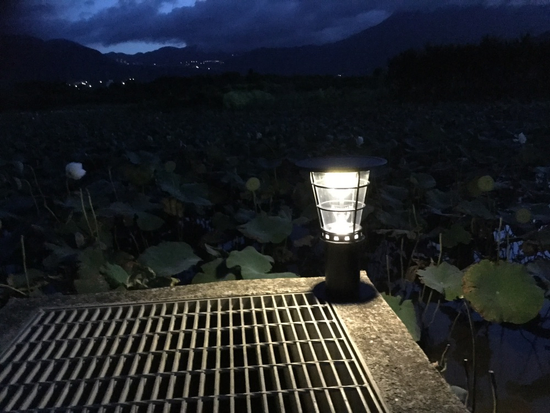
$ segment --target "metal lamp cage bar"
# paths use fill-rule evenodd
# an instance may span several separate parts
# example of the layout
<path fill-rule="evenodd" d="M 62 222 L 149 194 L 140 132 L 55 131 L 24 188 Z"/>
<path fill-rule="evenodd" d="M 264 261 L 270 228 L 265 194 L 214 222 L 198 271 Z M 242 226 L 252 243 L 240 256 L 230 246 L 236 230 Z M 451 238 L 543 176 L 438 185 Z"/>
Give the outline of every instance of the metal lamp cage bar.
<path fill-rule="evenodd" d="M 362 213 L 366 206 L 365 200 L 369 183 L 370 170 L 353 172 L 357 174 L 357 183 L 353 186 L 343 186 L 334 187 L 323 184 L 323 178 L 319 179 L 317 175 L 329 173 L 336 174 L 340 172 L 310 172 L 310 179 L 313 191 L 319 220 L 322 232 L 320 237 L 325 241 L 330 242 L 345 243 L 362 241 L 364 237 L 360 223 L 362 217 Z M 353 209 L 336 207 L 329 202 L 321 200 L 320 192 L 327 190 L 334 190 L 339 191 L 346 190 L 353 191 Z M 346 213 L 351 214 L 351 230 L 345 234 L 337 233 L 329 229 L 329 221 L 327 217 L 333 213 Z M 329 203 L 328 208 L 323 205 Z"/>

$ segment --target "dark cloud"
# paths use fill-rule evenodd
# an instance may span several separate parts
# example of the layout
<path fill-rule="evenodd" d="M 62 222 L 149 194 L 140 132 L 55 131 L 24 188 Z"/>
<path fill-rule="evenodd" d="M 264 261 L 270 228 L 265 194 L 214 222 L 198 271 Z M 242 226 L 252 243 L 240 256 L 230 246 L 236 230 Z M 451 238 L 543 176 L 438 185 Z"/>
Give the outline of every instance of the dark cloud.
<path fill-rule="evenodd" d="M 45 38 L 67 38 L 83 44 L 101 44 L 105 46 L 127 42 L 140 41 L 159 43 L 184 43 L 212 50 L 238 51 L 261 47 L 278 47 L 325 43 L 338 40 L 365 29 L 381 21 L 396 10 L 431 9 L 448 5 L 489 5 L 529 3 L 534 4 L 549 4 L 549 0 L 520 1 L 516 0 L 263 0 L 199 0 L 192 6 L 174 8 L 168 14 L 159 11 L 168 4 L 177 5 L 176 0 L 90 0 L 81 3 L 96 8 L 93 12 L 82 12 L 77 19 L 69 19 L 64 11 L 76 7 L 73 0 L 7 0 L 2 7 L 8 10 L 1 22 L 11 31 L 30 34 Z M 106 1 L 107 7 L 101 9 L 97 7 Z"/>

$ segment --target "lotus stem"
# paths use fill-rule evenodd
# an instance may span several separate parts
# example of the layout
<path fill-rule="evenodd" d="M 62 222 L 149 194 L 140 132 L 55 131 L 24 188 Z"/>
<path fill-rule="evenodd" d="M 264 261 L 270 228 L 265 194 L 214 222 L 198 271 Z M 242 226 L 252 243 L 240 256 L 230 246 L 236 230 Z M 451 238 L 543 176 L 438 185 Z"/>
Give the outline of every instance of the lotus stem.
<path fill-rule="evenodd" d="M 110 181 L 115 197 L 116 201 L 119 201 L 117 192 L 113 182 L 111 170 L 111 166 L 110 168 L 109 166 L 108 171 Z"/>
<path fill-rule="evenodd" d="M 11 286 L 6 284 L 1 284 L 0 282 L 0 287 L 3 288 L 9 289 L 14 291 L 26 297 L 28 295 L 26 294 L 20 290 L 15 288 Z"/>
<path fill-rule="evenodd" d="M 446 340 L 450 340 L 449 339 L 453 331 L 457 321 L 461 314 L 462 313 L 458 312 L 457 315 L 454 320 L 448 334 L 446 338 Z"/>
<path fill-rule="evenodd" d="M 29 181 L 28 180 L 24 180 L 22 181 L 26 182 L 29 188 L 29 191 L 35 205 L 35 207 L 38 215 L 40 212 L 39 207 L 33 192 L 32 187 Z"/>
<path fill-rule="evenodd" d="M 94 220 L 94 222 L 96 230 L 96 238 L 99 239 L 99 228 L 97 219 L 93 205 L 92 201 L 91 196 L 88 190 L 85 191 L 87 191 L 88 199 L 89 204 L 91 209 Z"/>
<path fill-rule="evenodd" d="M 388 290 L 388 294 L 392 295 L 391 294 L 391 288 L 390 271 L 390 267 L 389 256 L 390 255 L 386 254 L 386 270 L 387 274 Z"/>
<path fill-rule="evenodd" d="M 400 260 L 401 278 L 402 283 L 404 279 L 404 265 L 403 261 L 404 249 L 403 251 L 404 243 L 404 237 L 401 238 L 400 253 Z"/>
<path fill-rule="evenodd" d="M 81 205 L 82 211 L 84 216 L 89 230 L 90 236 L 94 237 L 94 233 L 89 220 L 88 217 L 84 203 L 82 189 L 80 189 L 80 195 Z"/>
<path fill-rule="evenodd" d="M 497 251 L 496 249 L 497 255 L 497 263 L 500 258 L 500 253 L 501 235 L 502 221 L 503 221 L 501 216 L 499 220 L 499 225 L 497 233 Z"/>
<path fill-rule="evenodd" d="M 466 398 L 464 403 L 466 407 L 468 406 L 468 402 L 470 391 L 470 382 L 468 364 L 468 359 L 463 359 L 463 366 L 465 371 L 467 387 L 467 393 Z"/>
<path fill-rule="evenodd" d="M 497 388 L 496 382 L 495 375 L 493 370 L 489 370 L 489 376 L 490 374 L 492 392 L 493 400 L 493 413 L 497 413 L 497 391 L 496 386 Z"/>
<path fill-rule="evenodd" d="M 30 291 L 30 283 L 29 279 L 28 274 L 26 263 L 26 254 L 24 241 L 24 237 L 22 234 L 20 240 L 21 240 L 22 254 L 23 264 L 24 272 L 27 284 L 27 289 L 29 293 Z"/>
<path fill-rule="evenodd" d="M 423 311 L 421 320 L 423 321 L 425 317 L 425 315 L 427 311 L 429 304 L 431 300 L 434 289 L 430 289 L 430 293 L 429 293 L 427 302 L 426 303 L 425 307 Z"/>
<path fill-rule="evenodd" d="M 450 347 L 450 344 L 448 343 L 445 348 L 441 356 L 439 364 L 440 368 L 440 373 L 443 373 L 446 369 L 446 362 L 445 357 Z"/>
<path fill-rule="evenodd" d="M 440 306 L 441 301 L 442 300 L 438 299 L 437 305 L 435 310 L 434 311 L 431 322 L 430 322 L 428 326 L 430 326 L 434 323 L 435 319 L 436 316 Z"/>
<path fill-rule="evenodd" d="M 475 413 L 476 401 L 476 360 L 475 341 L 475 337 L 473 328 L 473 324 L 469 307 L 467 303 L 468 302 L 464 302 L 467 312 L 470 329 L 472 342 L 472 413 Z"/>
<path fill-rule="evenodd" d="M 439 236 L 439 244 L 440 248 L 438 260 L 437 265 L 439 266 L 441 262 L 442 258 L 443 250 L 442 233 L 440 233 Z"/>

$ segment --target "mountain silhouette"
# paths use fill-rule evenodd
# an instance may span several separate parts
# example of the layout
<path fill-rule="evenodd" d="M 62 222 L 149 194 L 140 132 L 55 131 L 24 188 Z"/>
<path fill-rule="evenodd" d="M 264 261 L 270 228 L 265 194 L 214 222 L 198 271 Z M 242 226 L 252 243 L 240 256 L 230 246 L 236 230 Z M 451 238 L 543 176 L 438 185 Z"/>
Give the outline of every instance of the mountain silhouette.
<path fill-rule="evenodd" d="M 488 7 L 447 7 L 428 12 L 408 12 L 396 13 L 377 25 L 340 41 L 323 45 L 280 48 L 262 48 L 238 54 L 224 53 L 206 53 L 193 46 L 184 48 L 166 47 L 151 52 L 128 55 L 121 53 L 102 54 L 95 50 L 67 40 L 53 40 L 45 41 L 27 36 L 0 36 L 0 84 L 5 83 L 38 80 L 68 82 L 83 80 L 93 81 L 110 79 L 117 80 L 132 77 L 145 82 L 163 76 L 182 76 L 233 71 L 245 73 L 252 69 L 256 73 L 286 75 L 367 75 L 378 67 L 386 66 L 387 60 L 405 50 L 413 48 L 420 49 L 427 45 L 477 43 L 486 35 L 507 39 L 529 34 L 542 40 L 550 37 L 550 6 Z"/>

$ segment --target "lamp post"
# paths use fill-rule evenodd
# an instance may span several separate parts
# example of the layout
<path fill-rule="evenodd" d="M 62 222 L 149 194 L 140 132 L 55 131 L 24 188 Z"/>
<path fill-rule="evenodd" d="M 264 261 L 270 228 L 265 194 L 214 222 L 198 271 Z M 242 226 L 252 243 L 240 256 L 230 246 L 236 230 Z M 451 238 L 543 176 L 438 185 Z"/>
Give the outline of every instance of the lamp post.
<path fill-rule="evenodd" d="M 298 166 L 309 171 L 321 229 L 321 238 L 326 244 L 326 261 L 325 274 L 326 294 L 328 299 L 342 302 L 359 300 L 360 288 L 360 275 L 358 246 L 364 239 L 361 224 L 363 212 L 366 206 L 365 201 L 371 168 L 387 164 L 385 159 L 374 157 L 328 157 L 326 158 L 311 158 L 297 162 Z"/>

